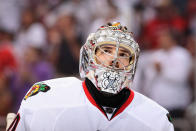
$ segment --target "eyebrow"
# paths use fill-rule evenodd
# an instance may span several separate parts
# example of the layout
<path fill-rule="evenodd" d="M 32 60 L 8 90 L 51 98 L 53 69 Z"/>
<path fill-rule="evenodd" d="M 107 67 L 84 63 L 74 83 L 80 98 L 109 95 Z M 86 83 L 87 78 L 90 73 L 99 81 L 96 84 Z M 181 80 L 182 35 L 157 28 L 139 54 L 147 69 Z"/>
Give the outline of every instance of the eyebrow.
<path fill-rule="evenodd" d="M 106 46 L 105 48 L 104 46 L 100 48 L 105 49 L 113 49 L 115 47 L 110 47 Z"/>
<path fill-rule="evenodd" d="M 122 51 L 120 52 L 131 54 L 129 51 L 121 47 L 120 49 L 119 47 L 119 51 Z M 114 46 L 104 46 L 100 48 L 104 49 L 112 49 L 116 47 Z"/>
<path fill-rule="evenodd" d="M 119 51 L 126 53 L 131 54 L 129 51 L 121 48 L 119 48 Z"/>

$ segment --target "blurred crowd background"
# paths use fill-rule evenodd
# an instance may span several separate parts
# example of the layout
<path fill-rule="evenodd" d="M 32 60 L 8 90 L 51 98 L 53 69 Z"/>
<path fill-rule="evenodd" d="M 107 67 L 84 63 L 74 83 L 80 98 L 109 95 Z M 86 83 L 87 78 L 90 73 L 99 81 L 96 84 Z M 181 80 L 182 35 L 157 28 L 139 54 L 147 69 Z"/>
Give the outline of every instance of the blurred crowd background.
<path fill-rule="evenodd" d="M 183 131 L 196 131 L 196 110 L 194 102 L 196 96 L 195 81 L 194 82 L 196 69 L 195 70 L 196 20 L 196 0 L 0 0 L 0 130 L 5 130 L 6 123 L 5 119 L 8 112 L 14 112 L 16 113 L 25 94 L 34 83 L 40 81 L 58 77 L 71 76 L 79 76 L 78 72 L 79 60 L 79 52 L 80 48 L 84 43 L 89 33 L 95 32 L 97 28 L 106 23 L 112 21 L 118 21 L 127 26 L 129 31 L 132 31 L 136 40 L 140 44 L 141 52 L 133 86 L 134 89 L 149 97 L 169 110 L 172 116 L 176 130 Z"/>

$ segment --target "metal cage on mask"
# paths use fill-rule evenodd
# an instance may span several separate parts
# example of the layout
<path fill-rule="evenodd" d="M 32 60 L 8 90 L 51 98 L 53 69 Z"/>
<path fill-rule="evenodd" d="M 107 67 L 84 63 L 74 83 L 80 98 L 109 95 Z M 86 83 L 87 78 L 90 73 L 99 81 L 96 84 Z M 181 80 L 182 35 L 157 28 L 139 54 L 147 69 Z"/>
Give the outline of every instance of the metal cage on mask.
<path fill-rule="evenodd" d="M 114 94 L 116 94 L 124 88 L 129 86 L 134 77 L 137 61 L 139 54 L 139 47 L 129 32 L 127 32 L 126 28 L 121 26 L 120 23 L 116 23 L 108 25 L 107 25 L 100 27 L 96 33 L 91 33 L 87 39 L 86 43 L 82 46 L 80 54 L 80 74 L 82 78 L 86 77 L 91 80 L 91 81 L 95 86 L 98 90 L 109 93 Z M 99 52 L 103 53 L 106 58 L 102 59 L 96 54 L 99 49 Z M 112 53 L 109 53 L 103 49 L 106 47 L 107 48 L 112 48 Z M 122 50 L 126 52 L 125 56 L 119 56 L 119 52 L 122 52 Z M 110 62 L 110 64 L 107 63 Z"/>
<path fill-rule="evenodd" d="M 95 62 L 100 65 L 107 68 L 115 70 L 127 71 L 131 68 L 132 64 L 133 63 L 135 58 L 133 50 L 131 48 L 127 47 L 122 44 L 114 42 L 109 41 L 107 42 L 108 41 L 104 42 L 98 43 L 98 47 L 97 45 L 93 53 Z M 100 57 L 100 56 L 104 56 L 101 58 Z M 105 58 L 104 60 L 101 59 Z"/>

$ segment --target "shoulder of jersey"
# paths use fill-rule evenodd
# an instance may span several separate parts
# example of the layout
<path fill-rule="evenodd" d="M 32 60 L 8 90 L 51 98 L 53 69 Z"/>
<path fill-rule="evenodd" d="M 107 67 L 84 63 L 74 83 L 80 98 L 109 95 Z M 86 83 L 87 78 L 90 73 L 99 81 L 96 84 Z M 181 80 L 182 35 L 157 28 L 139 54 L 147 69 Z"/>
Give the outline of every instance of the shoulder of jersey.
<path fill-rule="evenodd" d="M 28 108 L 49 108 L 65 106 L 74 106 L 79 104 L 83 104 L 81 102 L 83 90 L 82 87 L 82 81 L 74 77 L 63 77 L 65 78 L 61 78 L 53 79 L 41 82 L 35 83 L 27 93 L 22 102 L 21 106 Z"/>
<path fill-rule="evenodd" d="M 133 104 L 135 104 L 136 108 L 138 105 L 138 107 L 143 106 L 147 109 L 153 110 L 164 111 L 162 112 L 167 112 L 167 110 L 163 107 L 151 99 L 147 97 L 142 94 L 135 91 L 134 90 L 134 95 L 135 93 Z"/>
<path fill-rule="evenodd" d="M 161 122 L 164 123 L 164 121 L 168 121 L 168 111 L 164 108 L 154 101 L 139 93 L 134 91 L 134 98 L 132 102 L 129 107 L 128 111 L 126 112 L 139 121 L 144 123 L 145 124 L 150 127 L 155 128 L 159 127 Z"/>

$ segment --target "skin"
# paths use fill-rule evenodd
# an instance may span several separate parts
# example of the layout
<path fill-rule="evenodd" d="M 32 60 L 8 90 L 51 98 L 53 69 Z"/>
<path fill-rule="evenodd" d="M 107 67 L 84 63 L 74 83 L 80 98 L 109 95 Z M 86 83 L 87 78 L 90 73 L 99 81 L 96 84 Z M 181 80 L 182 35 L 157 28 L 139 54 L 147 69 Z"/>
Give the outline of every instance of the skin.
<path fill-rule="evenodd" d="M 123 69 L 130 64 L 130 60 L 131 52 L 126 49 L 122 47 L 120 47 L 118 52 L 118 56 L 115 60 L 116 51 L 116 47 L 113 45 L 106 45 L 102 46 L 96 50 L 96 54 L 97 58 L 96 59 L 98 64 L 104 64 L 104 66 L 111 66 L 121 69 Z"/>

